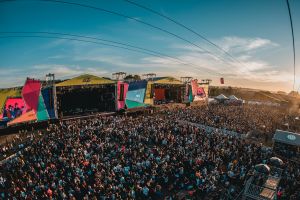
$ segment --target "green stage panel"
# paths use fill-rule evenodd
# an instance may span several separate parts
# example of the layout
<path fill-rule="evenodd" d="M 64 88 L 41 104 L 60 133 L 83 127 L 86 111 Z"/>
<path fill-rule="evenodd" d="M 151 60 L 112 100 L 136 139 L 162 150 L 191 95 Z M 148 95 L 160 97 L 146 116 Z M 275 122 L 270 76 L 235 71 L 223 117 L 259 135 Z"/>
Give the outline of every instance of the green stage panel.
<path fill-rule="evenodd" d="M 49 117 L 44 101 L 42 96 L 40 93 L 39 98 L 38 106 L 37 117 L 38 121 L 48 120 L 49 118 Z"/>
<path fill-rule="evenodd" d="M 127 108 L 132 108 L 141 107 L 145 107 L 146 105 L 146 104 L 134 101 L 128 100 L 126 100 L 126 104 Z"/>

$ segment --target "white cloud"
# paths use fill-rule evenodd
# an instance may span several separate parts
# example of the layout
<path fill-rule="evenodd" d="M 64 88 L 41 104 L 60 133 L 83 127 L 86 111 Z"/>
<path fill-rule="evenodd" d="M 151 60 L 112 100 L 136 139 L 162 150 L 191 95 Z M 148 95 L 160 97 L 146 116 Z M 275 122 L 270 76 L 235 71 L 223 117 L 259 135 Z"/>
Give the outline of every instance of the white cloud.
<path fill-rule="evenodd" d="M 85 73 L 89 73 L 101 76 L 110 76 L 111 73 L 121 69 L 130 73 L 139 73 L 154 72 L 160 75 L 171 75 L 176 77 L 185 76 L 191 76 L 195 78 L 200 78 L 224 77 L 232 79 L 245 79 L 267 83 L 289 81 L 292 79 L 292 75 L 281 67 L 275 65 L 260 58 L 263 50 L 271 50 L 280 46 L 269 39 L 259 38 L 244 38 L 233 36 L 216 39 L 213 41 L 226 50 L 240 62 L 235 62 L 223 53 L 208 45 L 201 44 L 204 48 L 216 53 L 222 60 L 213 55 L 204 52 L 195 47 L 181 44 L 173 44 L 169 46 L 170 52 L 166 53 L 183 61 L 183 63 L 178 62 L 168 57 L 159 57 L 139 55 L 139 57 L 130 54 L 124 53 L 124 50 L 116 51 L 116 49 L 92 47 L 83 43 L 77 42 L 72 42 L 69 56 L 65 55 L 74 63 L 79 63 L 76 65 L 54 64 L 49 64 L 35 65 L 25 69 L 17 69 L 13 68 L 6 72 L 0 71 L 0 76 L 5 78 L 0 81 L 1 86 L 8 80 L 15 80 L 14 74 L 22 74 L 23 80 L 29 75 L 34 74 L 35 78 L 43 78 L 46 73 L 54 72 L 57 78 L 67 78 Z M 60 58 L 60 54 L 48 58 L 56 59 Z M 57 42 L 51 45 L 56 45 L 60 43 Z"/>
<path fill-rule="evenodd" d="M 226 36 L 228 37 L 224 37 L 220 40 L 215 41 L 225 50 L 231 52 L 238 53 L 261 49 L 261 48 L 270 47 L 275 47 L 280 46 L 276 43 L 271 41 L 272 40 L 257 37 L 255 38 L 244 38 L 233 36 Z"/>

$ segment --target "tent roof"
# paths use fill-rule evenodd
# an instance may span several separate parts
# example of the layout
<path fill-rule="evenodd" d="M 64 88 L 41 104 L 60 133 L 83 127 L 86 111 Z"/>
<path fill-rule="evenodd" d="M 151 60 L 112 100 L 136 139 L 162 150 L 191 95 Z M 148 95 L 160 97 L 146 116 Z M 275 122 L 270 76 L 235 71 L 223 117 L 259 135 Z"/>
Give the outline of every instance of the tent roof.
<path fill-rule="evenodd" d="M 168 84 L 173 85 L 171 84 L 179 85 L 183 84 L 181 81 L 173 77 L 156 77 L 154 78 L 153 79 L 154 83 L 161 84 Z"/>
<path fill-rule="evenodd" d="M 222 100 L 228 99 L 225 95 L 221 94 L 216 97 L 215 98 L 215 99 Z"/>
<path fill-rule="evenodd" d="M 96 85 L 107 84 L 111 84 L 115 83 L 114 81 L 107 79 L 92 75 L 86 74 L 64 81 L 55 85 L 58 87 L 74 86 L 87 85 Z"/>
<path fill-rule="evenodd" d="M 232 95 L 231 94 L 228 98 L 231 100 L 239 100 L 236 96 Z"/>
<path fill-rule="evenodd" d="M 276 130 L 274 135 L 273 137 L 273 141 L 274 139 L 277 143 L 278 142 L 295 146 L 300 146 L 300 134 L 298 133 L 291 132 L 279 130 Z"/>

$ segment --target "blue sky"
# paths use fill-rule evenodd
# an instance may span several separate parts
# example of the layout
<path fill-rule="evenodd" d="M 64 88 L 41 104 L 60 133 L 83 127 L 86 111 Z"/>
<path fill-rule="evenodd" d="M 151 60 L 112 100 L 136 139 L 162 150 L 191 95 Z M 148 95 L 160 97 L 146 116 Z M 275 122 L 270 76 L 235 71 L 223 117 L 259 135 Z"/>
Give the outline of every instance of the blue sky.
<path fill-rule="evenodd" d="M 198 79 L 211 78 L 214 85 L 219 85 L 219 77 L 224 77 L 226 85 L 264 89 L 276 91 L 281 90 L 288 91 L 292 89 L 293 77 L 292 43 L 290 25 L 286 0 L 159 0 L 148 1 L 134 0 L 138 3 L 149 7 L 174 19 L 198 32 L 220 46 L 236 58 L 239 62 L 233 61 L 217 49 L 192 33 L 152 13 L 120 0 L 94 1 L 90 0 L 84 1 L 72 0 L 72 2 L 78 2 L 115 11 L 135 18 L 165 29 L 182 37 L 212 52 L 215 56 L 201 52 L 195 47 L 177 38 L 139 23 L 135 21 L 106 13 L 75 6 L 25 0 L 0 4 L 0 32 L 11 31 L 44 31 L 77 34 L 122 42 L 160 52 L 183 60 L 194 65 L 184 65 L 164 57 L 156 57 L 139 53 L 97 44 L 51 38 L 1 38 L 1 36 L 14 34 L 0 34 L 0 88 L 20 85 L 24 83 L 26 77 L 43 78 L 47 72 L 55 73 L 57 78 L 68 78 L 85 73 L 111 77 L 112 72 L 123 71 L 129 73 L 140 74 L 155 72 L 159 76 L 171 75 L 178 78 L 182 76 L 191 76 Z M 300 0 L 290 0 L 295 35 L 297 67 L 297 88 L 300 83 L 300 69 L 299 65 L 300 47 Z"/>

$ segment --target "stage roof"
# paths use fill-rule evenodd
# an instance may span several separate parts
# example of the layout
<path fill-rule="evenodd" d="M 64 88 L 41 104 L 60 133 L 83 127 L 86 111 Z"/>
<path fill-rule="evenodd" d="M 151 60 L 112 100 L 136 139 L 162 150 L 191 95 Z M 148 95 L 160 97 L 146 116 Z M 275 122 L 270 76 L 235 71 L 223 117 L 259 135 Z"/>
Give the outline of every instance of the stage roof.
<path fill-rule="evenodd" d="M 291 145 L 296 146 L 300 146 L 300 134 L 298 133 L 291 132 L 279 130 L 276 130 L 275 135 L 274 133 L 273 139 L 277 142 L 278 142 Z"/>
<path fill-rule="evenodd" d="M 154 78 L 153 79 L 154 83 L 158 84 L 162 84 L 177 85 L 181 85 L 184 83 L 179 80 L 173 77 L 156 77 Z"/>
<path fill-rule="evenodd" d="M 92 75 L 86 74 L 79 76 L 62 82 L 55 85 L 58 87 L 76 86 L 87 85 L 98 85 L 107 84 L 111 84 L 115 83 L 114 81 L 107 79 Z"/>

